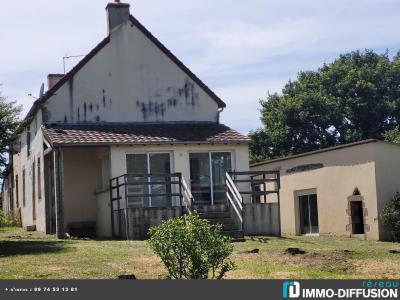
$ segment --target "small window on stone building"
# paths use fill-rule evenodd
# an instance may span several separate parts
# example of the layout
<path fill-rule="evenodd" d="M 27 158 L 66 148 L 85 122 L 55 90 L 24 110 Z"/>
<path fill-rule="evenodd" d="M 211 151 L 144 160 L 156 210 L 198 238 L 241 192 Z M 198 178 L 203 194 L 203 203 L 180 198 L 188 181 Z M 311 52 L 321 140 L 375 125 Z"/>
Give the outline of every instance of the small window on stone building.
<path fill-rule="evenodd" d="M 358 187 L 355 187 L 355 188 L 352 195 L 354 196 L 358 195 L 362 195 L 361 194 L 359 190 Z"/>

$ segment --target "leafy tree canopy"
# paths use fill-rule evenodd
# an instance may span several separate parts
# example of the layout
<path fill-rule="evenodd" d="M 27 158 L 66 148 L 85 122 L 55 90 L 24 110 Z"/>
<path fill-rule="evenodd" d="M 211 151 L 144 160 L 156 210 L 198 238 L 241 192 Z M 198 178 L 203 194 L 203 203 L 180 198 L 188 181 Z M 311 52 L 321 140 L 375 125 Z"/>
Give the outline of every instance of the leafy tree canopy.
<path fill-rule="evenodd" d="M 288 82 L 283 89 L 281 94 L 269 94 L 265 100 L 261 100 L 261 119 L 264 127 L 250 133 L 252 141 L 251 148 L 251 159 L 255 161 L 305 152 L 346 143 L 372 138 L 383 139 L 388 131 L 395 129 L 400 122 L 400 51 L 393 59 L 389 58 L 388 53 L 382 54 L 374 53 L 371 49 L 363 52 L 357 51 L 342 55 L 332 63 L 324 65 L 316 71 L 301 71 L 296 80 Z"/>
<path fill-rule="evenodd" d="M 9 101 L 4 97 L 0 94 L 0 172 L 7 163 L 7 153 L 9 150 L 9 146 L 13 144 L 14 140 L 14 134 L 19 124 L 19 115 L 22 109 L 21 106 L 17 106 L 15 101 Z"/>

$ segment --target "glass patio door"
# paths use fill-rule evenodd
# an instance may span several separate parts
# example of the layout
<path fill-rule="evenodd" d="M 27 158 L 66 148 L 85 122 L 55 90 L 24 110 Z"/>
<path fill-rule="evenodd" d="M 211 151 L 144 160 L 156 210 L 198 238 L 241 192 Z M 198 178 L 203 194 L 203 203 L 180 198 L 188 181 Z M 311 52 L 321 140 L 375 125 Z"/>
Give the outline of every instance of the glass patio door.
<path fill-rule="evenodd" d="M 171 193 L 171 184 L 162 183 L 171 179 L 164 176 L 157 176 L 157 174 L 170 174 L 171 172 L 170 153 L 148 153 L 148 170 L 149 174 L 152 174 L 151 180 L 160 183 L 150 185 L 150 194 L 153 195 L 149 197 L 150 205 L 148 206 L 157 207 L 167 207 L 171 206 L 171 196 L 165 195 Z M 159 194 L 161 196 L 155 196 Z"/>
<path fill-rule="evenodd" d="M 312 234 L 319 233 L 318 219 L 318 215 L 317 194 L 310 194 L 308 195 L 302 195 L 298 197 L 299 201 L 300 221 L 300 228 L 301 234 Z"/>
<path fill-rule="evenodd" d="M 232 160 L 230 152 L 209 152 L 207 153 L 190 153 L 189 157 L 190 161 L 190 172 L 191 192 L 197 204 L 210 204 L 225 203 L 226 197 L 225 172 L 232 170 Z"/>
<path fill-rule="evenodd" d="M 146 153 L 144 154 L 129 154 L 126 156 L 127 162 L 128 184 L 128 194 L 132 195 L 136 194 L 140 195 L 145 194 L 149 194 L 149 197 L 139 196 L 134 196 L 128 197 L 128 207 L 160 207 L 171 206 L 171 196 L 164 195 L 170 193 L 171 193 L 171 185 L 164 183 L 168 180 L 163 176 L 156 176 L 162 174 L 171 174 L 171 168 L 170 153 Z"/>

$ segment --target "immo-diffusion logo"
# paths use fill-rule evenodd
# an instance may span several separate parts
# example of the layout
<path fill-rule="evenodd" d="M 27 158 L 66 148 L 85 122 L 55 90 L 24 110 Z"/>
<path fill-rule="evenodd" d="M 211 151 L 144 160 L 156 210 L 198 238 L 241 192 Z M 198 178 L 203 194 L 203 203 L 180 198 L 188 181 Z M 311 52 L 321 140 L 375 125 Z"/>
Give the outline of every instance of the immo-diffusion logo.
<path fill-rule="evenodd" d="M 282 287 L 282 294 L 283 298 L 298 298 L 300 295 L 300 283 L 296 281 L 284 281 Z"/>
<path fill-rule="evenodd" d="M 283 298 L 292 298 L 313 299 L 335 298 L 336 299 L 351 299 L 355 298 L 368 299 L 398 299 L 398 293 L 399 283 L 398 281 L 378 280 L 370 280 L 368 281 L 364 281 L 357 283 L 361 285 L 354 287 L 349 287 L 343 286 L 339 281 L 339 285 L 337 288 L 333 283 L 331 287 L 322 288 L 320 287 L 314 287 L 308 288 L 306 287 L 300 288 L 300 283 L 296 281 L 284 281 L 282 285 L 282 294 Z"/>

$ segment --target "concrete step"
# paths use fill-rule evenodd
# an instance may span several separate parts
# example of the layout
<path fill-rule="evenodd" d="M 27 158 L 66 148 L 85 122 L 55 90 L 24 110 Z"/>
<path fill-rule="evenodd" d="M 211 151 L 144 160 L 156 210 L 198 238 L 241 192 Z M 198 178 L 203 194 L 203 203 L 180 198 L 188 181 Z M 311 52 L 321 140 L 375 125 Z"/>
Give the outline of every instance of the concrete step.
<path fill-rule="evenodd" d="M 234 220 L 230 217 L 226 217 L 228 218 L 220 218 L 206 219 L 210 222 L 208 223 L 215 224 L 235 224 Z"/>
<path fill-rule="evenodd" d="M 214 205 L 193 205 L 192 209 L 193 211 L 197 211 L 198 213 L 209 212 L 222 212 L 229 211 L 229 207 L 225 204 L 216 204 Z"/>
<path fill-rule="evenodd" d="M 238 230 L 224 230 L 220 233 L 222 233 L 222 235 L 228 236 L 234 239 L 234 240 L 239 239 L 244 239 L 244 235 L 242 231 Z"/>
<path fill-rule="evenodd" d="M 220 212 L 207 212 L 199 213 L 199 216 L 204 219 L 216 219 L 231 218 L 231 215 L 229 211 L 222 211 Z"/>
<path fill-rule="evenodd" d="M 243 231 L 240 230 L 240 225 L 236 224 L 231 214 L 229 207 L 225 204 L 218 204 L 214 205 L 194 205 L 192 210 L 197 212 L 201 218 L 206 219 L 211 224 L 222 224 L 222 234 L 231 237 L 235 241 L 244 241 L 244 236 Z"/>
<path fill-rule="evenodd" d="M 231 223 L 227 224 L 222 224 L 222 230 L 225 231 L 233 231 L 240 230 L 240 225 L 234 223 Z"/>

